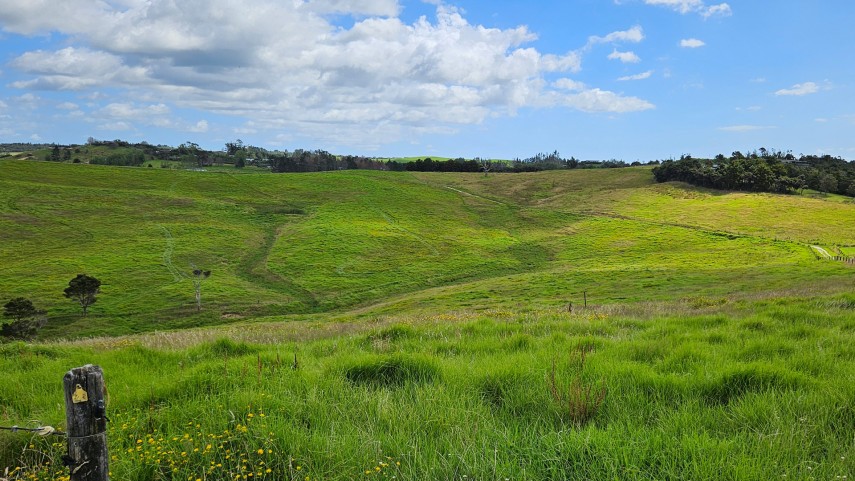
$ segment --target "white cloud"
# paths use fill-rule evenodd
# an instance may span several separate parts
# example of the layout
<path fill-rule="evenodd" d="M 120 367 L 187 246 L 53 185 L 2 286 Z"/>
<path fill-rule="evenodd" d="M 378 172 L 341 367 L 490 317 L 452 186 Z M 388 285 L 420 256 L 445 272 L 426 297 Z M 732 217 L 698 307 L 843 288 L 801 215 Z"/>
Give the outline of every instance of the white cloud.
<path fill-rule="evenodd" d="M 703 8 L 704 4 L 703 0 L 645 0 L 645 3 L 649 5 L 657 5 L 669 7 L 683 14 Z"/>
<path fill-rule="evenodd" d="M 310 0 L 307 4 L 307 8 L 320 14 L 328 14 L 332 13 L 343 14 L 352 14 L 370 16 L 395 16 L 399 13 L 400 8 L 396 0 Z"/>
<path fill-rule="evenodd" d="M 812 82 L 805 82 L 805 83 L 793 85 L 790 89 L 781 89 L 775 92 L 775 96 L 801 96 L 815 93 L 819 91 L 819 87 L 816 83 Z"/>
<path fill-rule="evenodd" d="M 552 84 L 557 88 L 565 90 L 574 91 L 578 91 L 586 89 L 585 84 L 568 78 L 560 78 Z"/>
<path fill-rule="evenodd" d="M 826 123 L 830 120 L 826 118 L 815 118 L 814 121 L 818 123 Z"/>
<path fill-rule="evenodd" d="M 731 126 L 719 127 L 718 130 L 729 132 L 748 132 L 752 131 L 772 129 L 777 128 L 774 126 L 748 125 L 735 125 Z"/>
<path fill-rule="evenodd" d="M 33 80 L 12 82 L 14 88 L 27 88 L 45 90 L 79 90 L 114 83 L 134 84 L 143 80 L 146 74 L 145 67 L 130 68 L 124 65 L 120 57 L 108 53 L 81 48 L 68 47 L 54 52 L 48 52 L 40 50 L 25 53 L 12 61 L 11 65 L 23 72 L 38 75 Z"/>
<path fill-rule="evenodd" d="M 717 16 L 732 16 L 732 10 L 730 6 L 726 3 L 722 3 L 720 4 L 711 6 L 702 11 L 702 16 L 706 19 L 710 17 Z"/>
<path fill-rule="evenodd" d="M 648 71 L 634 75 L 624 76 L 617 79 L 619 81 L 629 81 L 642 80 L 650 78 L 654 71 L 649 69 Z"/>
<path fill-rule="evenodd" d="M 78 105 L 72 102 L 62 102 L 55 107 L 62 110 L 76 110 L 80 107 Z"/>
<path fill-rule="evenodd" d="M 634 26 L 629 29 L 624 31 L 617 31 L 610 33 L 605 36 L 590 36 L 588 40 L 588 46 L 603 43 L 626 42 L 637 43 L 641 42 L 645 37 L 642 27 L 638 26 Z"/>
<path fill-rule="evenodd" d="M 170 109 L 164 104 L 154 104 L 141 107 L 131 103 L 111 103 L 104 107 L 99 113 L 107 117 L 115 119 L 136 120 L 141 120 L 150 119 L 155 117 L 169 115 Z"/>
<path fill-rule="evenodd" d="M 613 60 L 619 60 L 623 63 L 638 63 L 642 60 L 633 52 L 630 51 L 622 52 L 615 50 L 610 54 L 608 55 L 608 59 Z"/>
<path fill-rule="evenodd" d="M 407 24 L 398 17 L 401 8 L 396 0 L 244 0 L 217 0 L 177 2 L 169 0 L 62 1 L 32 0 L 5 5 L 0 11 L 0 23 L 6 31 L 30 35 L 56 32 L 66 38 L 69 46 L 55 51 L 38 50 L 24 53 L 9 64 L 24 77 L 11 86 L 31 90 L 78 90 L 81 98 L 90 98 L 93 121 L 113 130 L 138 125 L 152 125 L 189 131 L 211 129 L 207 121 L 189 122 L 173 117 L 171 111 L 186 108 L 253 119 L 247 130 L 272 137 L 281 132 L 332 137 L 337 143 L 364 142 L 367 136 L 378 136 L 380 144 L 427 132 L 447 132 L 456 124 L 476 124 L 494 116 L 510 115 L 520 108 L 560 106 L 591 112 L 621 112 L 653 108 L 647 101 L 569 82 L 549 82 L 546 75 L 579 72 L 585 52 L 597 43 L 641 42 L 645 36 L 640 26 L 587 39 L 587 44 L 566 52 L 542 52 L 530 45 L 537 37 L 525 27 L 502 29 L 470 24 L 459 10 L 436 1 L 436 15 Z M 341 27 L 329 15 L 350 15 L 353 23 Z M 638 62 L 634 52 L 614 52 L 622 62 Z"/>
<path fill-rule="evenodd" d="M 209 130 L 209 126 L 207 121 L 205 120 L 201 120 L 187 130 L 191 131 L 189 132 L 198 133 L 204 133 L 208 131 Z"/>
<path fill-rule="evenodd" d="M 680 42 L 680 47 L 687 48 L 697 48 L 707 45 L 703 41 L 693 38 L 688 39 L 682 39 Z"/>
<path fill-rule="evenodd" d="M 703 0 L 643 0 L 646 4 L 651 5 L 668 7 L 682 14 L 695 13 L 702 15 L 705 19 L 714 16 L 728 16 L 732 15 L 732 11 L 728 3 L 722 3 L 708 6 Z"/>
<path fill-rule="evenodd" d="M 590 89 L 583 92 L 565 97 L 563 104 L 587 112 L 601 112 L 622 113 L 647 110 L 656 108 L 653 104 L 645 100 L 634 97 L 625 97 L 610 91 L 605 91 L 598 89 Z"/>

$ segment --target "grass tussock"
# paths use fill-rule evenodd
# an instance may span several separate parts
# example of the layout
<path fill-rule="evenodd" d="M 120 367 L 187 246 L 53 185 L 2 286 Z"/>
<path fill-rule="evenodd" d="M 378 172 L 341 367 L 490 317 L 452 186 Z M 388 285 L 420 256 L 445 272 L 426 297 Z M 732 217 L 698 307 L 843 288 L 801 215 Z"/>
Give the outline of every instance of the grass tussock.
<path fill-rule="evenodd" d="M 344 375 L 347 380 L 355 384 L 384 388 L 391 388 L 400 387 L 407 383 L 418 384 L 432 382 L 440 377 L 441 372 L 437 365 L 428 358 L 402 355 L 394 355 L 362 360 L 344 368 Z"/>
<path fill-rule="evenodd" d="M 556 361 L 553 357 L 549 378 L 548 389 L 555 408 L 563 420 L 577 427 L 582 427 L 596 417 L 606 397 L 608 391 L 603 382 L 591 382 L 585 375 L 586 357 L 590 351 L 583 349 L 579 349 L 570 355 L 570 381 L 562 383 L 557 378 Z"/>

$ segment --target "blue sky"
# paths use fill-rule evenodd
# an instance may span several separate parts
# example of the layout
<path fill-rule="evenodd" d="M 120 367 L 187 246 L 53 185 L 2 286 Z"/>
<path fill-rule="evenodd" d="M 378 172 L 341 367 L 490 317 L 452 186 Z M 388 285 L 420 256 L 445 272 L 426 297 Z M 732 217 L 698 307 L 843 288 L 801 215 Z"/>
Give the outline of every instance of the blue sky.
<path fill-rule="evenodd" d="M 853 66 L 855 3 L 848 0 L 780 0 L 773 3 L 753 0 L 573 0 L 553 1 L 267 0 L 0 0 L 0 142 L 83 143 L 90 137 L 175 145 L 189 140 L 214 150 L 235 139 L 270 149 L 321 148 L 332 152 L 384 156 L 432 155 L 513 158 L 552 150 L 582 159 L 654 160 L 687 154 L 706 156 L 762 147 L 855 159 L 855 70 Z"/>

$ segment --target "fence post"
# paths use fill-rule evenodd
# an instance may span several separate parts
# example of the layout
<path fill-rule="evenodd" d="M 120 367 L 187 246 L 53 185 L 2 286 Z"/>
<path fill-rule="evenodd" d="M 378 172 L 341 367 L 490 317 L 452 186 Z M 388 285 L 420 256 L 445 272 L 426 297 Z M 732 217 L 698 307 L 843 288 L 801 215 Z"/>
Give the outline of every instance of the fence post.
<path fill-rule="evenodd" d="M 68 441 L 68 453 L 65 460 L 70 470 L 70 481 L 108 481 L 108 459 L 105 402 L 106 391 L 102 371 L 99 366 L 88 365 L 67 371 L 63 379 L 65 398 Z"/>

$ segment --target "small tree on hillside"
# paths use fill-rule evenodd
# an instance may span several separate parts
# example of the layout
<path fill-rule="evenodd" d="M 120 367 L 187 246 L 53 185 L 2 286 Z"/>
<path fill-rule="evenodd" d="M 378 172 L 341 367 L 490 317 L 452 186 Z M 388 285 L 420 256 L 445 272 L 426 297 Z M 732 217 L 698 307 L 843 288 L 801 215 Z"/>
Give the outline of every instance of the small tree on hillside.
<path fill-rule="evenodd" d="M 42 327 L 45 323 L 44 311 L 37 310 L 30 300 L 25 298 L 20 297 L 11 300 L 3 306 L 3 317 L 11 320 L 11 322 L 4 323 L 0 329 L 0 335 L 7 337 L 24 339 L 32 337 L 36 334 L 37 330 Z"/>
<path fill-rule="evenodd" d="M 493 162 L 488 159 L 484 158 L 480 158 L 478 159 L 477 159 L 480 165 L 481 170 L 484 172 L 484 176 L 486 177 L 493 167 Z"/>
<path fill-rule="evenodd" d="M 83 312 L 83 316 L 86 318 L 88 307 L 97 301 L 96 295 L 100 293 L 101 281 L 94 277 L 89 276 L 85 274 L 79 274 L 70 281 L 68 286 L 64 291 L 65 297 L 75 300 L 81 305 Z"/>
<path fill-rule="evenodd" d="M 194 287 L 196 303 L 197 303 L 197 311 L 201 311 L 201 289 L 202 281 L 206 279 L 211 275 L 211 271 L 204 271 L 200 269 L 194 268 L 192 272 L 193 277 L 192 278 Z"/>

